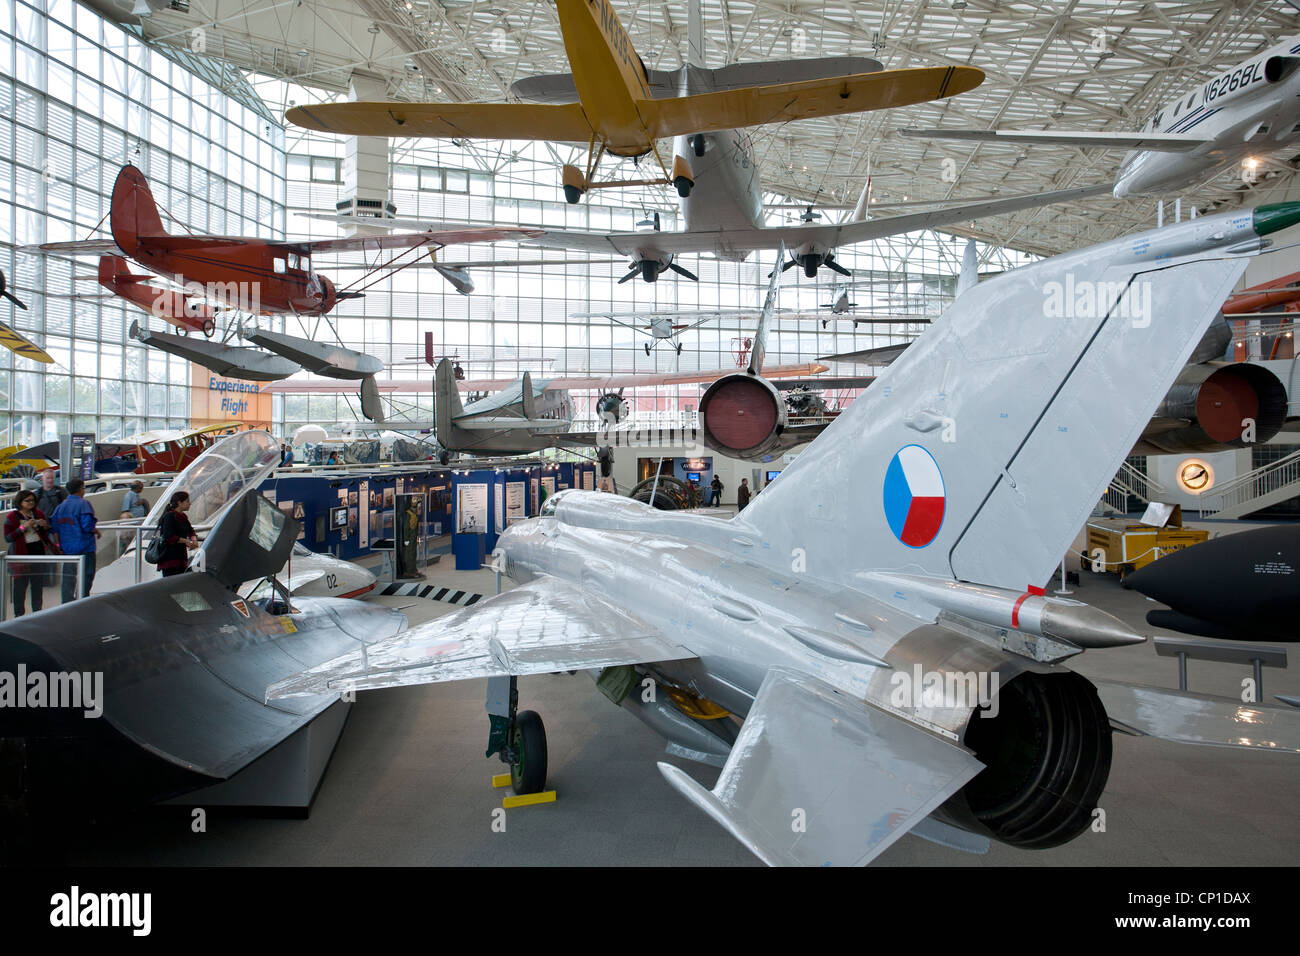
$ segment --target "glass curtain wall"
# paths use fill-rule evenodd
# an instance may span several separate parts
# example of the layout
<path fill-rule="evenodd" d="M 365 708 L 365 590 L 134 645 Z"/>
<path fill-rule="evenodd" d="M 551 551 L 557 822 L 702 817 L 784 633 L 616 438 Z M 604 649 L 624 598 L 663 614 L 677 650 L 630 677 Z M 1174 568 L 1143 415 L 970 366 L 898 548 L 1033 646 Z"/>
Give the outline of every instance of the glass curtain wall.
<path fill-rule="evenodd" d="M 224 234 L 284 235 L 284 131 L 150 48 L 91 9 L 68 0 L 0 0 L 0 265 L 28 312 L 0 301 L 0 320 L 28 334 L 54 358 L 53 365 L 38 364 L 0 348 L 0 445 L 38 443 L 70 430 L 94 431 L 103 441 L 154 429 L 189 427 L 190 363 L 143 346 L 126 335 L 133 320 L 165 332 L 171 327 L 108 295 L 94 280 L 98 267 L 95 258 L 44 257 L 16 251 L 22 245 L 108 236 L 98 225 L 104 220 L 114 179 L 123 163 L 134 163 L 146 174 L 169 228 Z"/>

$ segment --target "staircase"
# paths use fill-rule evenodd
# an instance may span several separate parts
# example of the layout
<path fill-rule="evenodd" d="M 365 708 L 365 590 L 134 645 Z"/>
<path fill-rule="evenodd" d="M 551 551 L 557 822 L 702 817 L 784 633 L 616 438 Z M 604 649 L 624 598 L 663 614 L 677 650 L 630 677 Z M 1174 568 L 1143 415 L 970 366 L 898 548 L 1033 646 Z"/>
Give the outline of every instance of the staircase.
<path fill-rule="evenodd" d="M 1300 494 L 1300 449 L 1290 454 L 1213 488 L 1200 496 L 1200 517 L 1239 518 L 1254 512 L 1280 503 Z"/>
<path fill-rule="evenodd" d="M 1161 483 L 1143 473 L 1126 461 L 1121 466 L 1102 498 L 1100 504 L 1102 510 L 1117 514 L 1127 514 L 1129 497 L 1135 497 L 1146 503 L 1156 500 L 1167 490 Z"/>

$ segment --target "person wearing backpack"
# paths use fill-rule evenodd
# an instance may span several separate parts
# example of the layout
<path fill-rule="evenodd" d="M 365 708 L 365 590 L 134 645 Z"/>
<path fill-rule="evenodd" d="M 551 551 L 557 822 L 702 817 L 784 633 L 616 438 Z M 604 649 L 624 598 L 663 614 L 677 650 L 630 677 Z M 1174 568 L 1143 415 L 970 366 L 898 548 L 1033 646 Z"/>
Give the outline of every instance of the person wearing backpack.
<path fill-rule="evenodd" d="M 191 504 L 189 494 L 184 491 L 173 494 L 160 521 L 157 539 L 160 543 L 157 565 L 164 577 L 181 574 L 186 571 L 188 564 L 188 550 L 198 548 L 197 536 L 186 514 Z"/>

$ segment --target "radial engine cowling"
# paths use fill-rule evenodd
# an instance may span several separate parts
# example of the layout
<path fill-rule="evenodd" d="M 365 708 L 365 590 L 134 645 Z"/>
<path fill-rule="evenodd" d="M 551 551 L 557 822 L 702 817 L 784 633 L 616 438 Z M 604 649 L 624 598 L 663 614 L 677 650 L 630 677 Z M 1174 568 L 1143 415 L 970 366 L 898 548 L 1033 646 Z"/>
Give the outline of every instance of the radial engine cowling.
<path fill-rule="evenodd" d="M 700 403 L 700 414 L 705 444 L 716 452 L 735 458 L 756 459 L 776 447 L 787 422 L 786 404 L 775 387 L 759 376 L 736 372 L 716 380 L 705 392 Z"/>
<path fill-rule="evenodd" d="M 885 655 L 893 670 L 882 669 L 872 680 L 867 699 L 955 735 L 985 767 L 936 811 L 935 818 L 1020 848 L 1037 849 L 1062 845 L 1087 829 L 1108 778 L 1112 758 L 1111 725 L 1093 684 L 1073 671 L 1004 653 L 983 642 L 939 625 L 925 625 L 908 634 Z M 937 677 L 945 687 L 939 704 L 920 697 Z M 910 686 L 917 698 L 910 701 L 899 692 Z"/>
<path fill-rule="evenodd" d="M 1184 419 L 1190 423 L 1185 426 L 1162 430 L 1148 429 L 1135 451 L 1148 454 L 1169 453 L 1208 452 L 1235 449 L 1269 441 L 1282 429 L 1287 414 L 1287 391 L 1277 376 L 1262 366 L 1245 363 L 1236 363 L 1212 369 L 1208 366 L 1190 366 L 1180 377 L 1156 412 L 1156 419 Z"/>

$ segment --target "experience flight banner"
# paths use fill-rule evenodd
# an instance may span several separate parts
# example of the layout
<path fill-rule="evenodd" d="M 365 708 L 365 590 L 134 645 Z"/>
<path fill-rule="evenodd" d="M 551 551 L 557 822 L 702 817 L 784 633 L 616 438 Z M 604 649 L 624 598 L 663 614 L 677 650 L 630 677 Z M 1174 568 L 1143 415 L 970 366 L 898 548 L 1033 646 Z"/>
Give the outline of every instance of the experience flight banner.
<path fill-rule="evenodd" d="M 264 389 L 265 383 L 252 382 L 217 375 L 197 365 L 191 364 L 191 427 L 196 428 L 214 424 L 242 423 L 250 428 L 270 430 L 272 415 L 272 395 Z"/>

